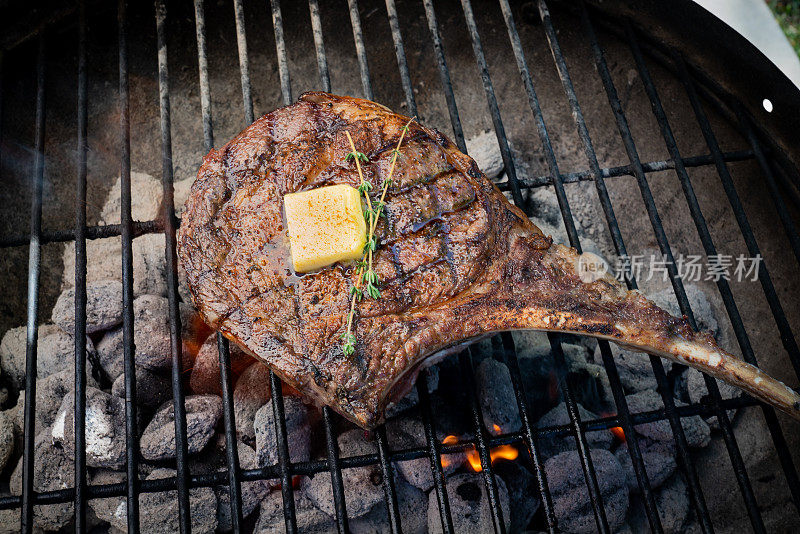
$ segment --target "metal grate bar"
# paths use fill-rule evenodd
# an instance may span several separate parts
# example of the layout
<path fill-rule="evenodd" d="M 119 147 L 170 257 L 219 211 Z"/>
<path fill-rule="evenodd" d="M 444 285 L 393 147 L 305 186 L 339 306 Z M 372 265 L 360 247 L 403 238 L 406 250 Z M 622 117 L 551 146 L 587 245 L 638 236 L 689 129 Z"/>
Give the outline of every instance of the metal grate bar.
<path fill-rule="evenodd" d="M 422 417 L 423 426 L 426 437 L 431 466 L 443 532 L 453 534 L 454 530 L 448 495 L 446 488 L 446 478 L 442 469 L 441 446 L 438 440 L 432 416 L 429 395 L 427 388 L 428 370 L 421 372 L 415 385 L 418 393 L 420 410 Z"/>
<path fill-rule="evenodd" d="M 237 45 L 239 60 L 241 81 L 245 118 L 245 123 L 248 125 L 254 121 L 253 104 L 251 93 L 251 88 L 245 24 L 244 11 L 242 0 L 233 0 L 237 38 Z"/>
<path fill-rule="evenodd" d="M 510 7 L 507 0 L 499 0 L 517 63 L 536 123 L 558 198 L 571 243 L 577 250 L 581 250 L 579 241 L 559 170 L 556 158 L 551 144 L 530 72 L 528 68 Z M 639 488 L 642 494 L 646 514 L 652 531 L 657 532 L 663 531 L 655 500 L 645 468 L 636 433 L 630 419 L 630 413 L 616 366 L 613 359 L 609 343 L 602 339 L 599 344 L 616 405 L 623 421 L 623 429 L 627 436 L 632 437 L 628 441 L 628 450 Z"/>
<path fill-rule="evenodd" d="M 569 101 L 575 123 L 590 166 L 593 170 L 597 191 L 617 254 L 622 258 L 629 257 L 614 212 L 588 131 L 556 34 L 547 6 L 544 1 L 540 0 L 538 6 L 546 36 L 566 95 Z M 688 446 L 670 390 L 662 362 L 658 357 L 650 356 L 650 361 L 665 408 L 675 441 L 677 456 L 677 462 L 687 481 L 687 486 L 694 509 L 697 514 L 704 532 L 712 532 L 713 528 L 697 473 L 688 450 Z M 628 289 L 634 289 L 638 286 L 627 266 L 624 275 Z"/>
<path fill-rule="evenodd" d="M 133 233 L 131 211 L 130 112 L 128 76 L 127 21 L 127 0 L 118 0 L 119 64 L 120 133 L 121 151 L 120 164 L 121 186 L 121 216 L 123 309 L 123 342 L 125 397 L 127 480 L 127 526 L 129 532 L 139 532 L 139 489 L 140 483 L 138 469 L 139 465 L 138 414 L 135 371 L 132 246 Z"/>
<path fill-rule="evenodd" d="M 194 474 L 189 477 L 189 488 L 209 487 L 227 483 L 228 474 L 219 471 L 214 473 Z M 35 493 L 34 504 L 41 505 L 67 502 L 74 499 L 74 488 Z M 87 487 L 89 498 L 124 496 L 127 490 L 127 483 L 91 485 Z M 262 468 L 241 470 L 241 481 L 256 481 L 276 478 L 280 476 L 278 464 Z M 585 433 L 603 430 L 622 425 L 620 416 L 608 416 L 581 422 L 581 427 Z M 176 486 L 174 477 L 154 480 L 142 480 L 139 493 L 150 493 L 174 490 Z M 419 447 L 395 451 L 388 455 L 389 461 L 395 462 L 426 457 L 430 458 L 430 449 Z M 293 473 L 300 475 L 311 475 L 328 469 L 328 460 L 315 460 L 293 464 Z M 704 403 L 695 403 L 677 408 L 677 412 L 681 418 L 695 416 L 708 417 L 714 414 L 712 407 Z M 340 465 L 344 468 L 361 467 L 378 464 L 380 460 L 378 453 L 342 458 Z M 631 414 L 634 426 L 668 419 L 664 408 L 645 412 Z M 534 433 L 537 438 L 570 436 L 573 432 L 571 424 L 538 428 Z M 524 443 L 525 436 L 519 431 L 488 438 L 489 447 L 519 443 Z M 726 410 L 739 409 L 759 405 L 752 397 L 742 396 L 721 401 L 722 408 Z M 475 446 L 472 440 L 464 440 L 451 445 L 441 446 L 439 454 L 451 454 L 465 451 Z M 21 496 L 0 496 L 0 509 L 21 507 Z"/>
<path fill-rule="evenodd" d="M 667 270 L 681 309 L 693 330 L 697 331 L 697 324 L 685 293 L 683 285 L 677 271 L 669 243 L 644 173 L 639 171 L 640 166 L 637 151 L 620 101 L 617 94 L 601 48 L 597 39 L 585 4 L 581 4 L 582 10 L 581 16 L 589 38 L 595 59 L 595 63 L 617 123 L 622 140 L 629 158 L 637 169 L 636 176 L 655 235 L 662 253 L 667 259 Z M 713 378 L 703 375 L 706 386 L 717 409 L 716 414 L 734 470 L 752 525 L 757 532 L 764 532 L 764 527 L 746 470 L 727 413 L 719 408 L 720 395 L 717 383 Z"/>
<path fill-rule="evenodd" d="M 522 209 L 524 205 L 517 178 L 515 162 L 511 152 L 500 115 L 499 108 L 489 73 L 488 67 L 475 20 L 470 0 L 461 0 L 462 9 L 464 13 L 473 48 L 475 59 L 478 66 L 491 115 L 503 162 L 505 171 L 508 177 L 514 203 Z"/>
<path fill-rule="evenodd" d="M 117 236 L 121 235 L 121 226 L 116 224 L 86 226 L 86 237 L 91 240 Z M 75 232 L 74 228 L 44 231 L 40 234 L 40 243 L 66 242 L 75 240 Z M 146 234 L 163 232 L 163 222 L 159 219 L 147 221 L 133 221 L 133 236 L 137 237 Z M 632 165 L 625 165 L 615 167 L 599 169 L 599 177 L 604 178 L 626 176 L 634 176 L 634 171 Z M 641 163 L 645 173 L 657 172 L 675 169 L 675 162 L 671 159 Z M 525 189 L 550 185 L 551 177 L 550 174 L 532 178 L 518 178 L 520 188 Z M 564 184 L 582 181 L 592 181 L 596 179 L 593 171 L 579 171 L 560 175 Z M 691 156 L 683 158 L 684 167 L 688 168 L 714 165 L 713 156 L 709 155 Z M 751 150 L 741 150 L 721 153 L 724 162 L 734 162 L 750 160 L 756 158 Z M 29 236 L 21 234 L 0 239 L 0 249 L 28 245 Z M 510 186 L 506 183 L 497 184 L 501 190 L 507 190 Z M 206 150 L 213 148 L 213 142 L 206 142 Z M 212 136 L 208 141 L 214 141 Z"/>
<path fill-rule="evenodd" d="M 475 382 L 472 359 L 473 347 L 466 351 L 462 351 L 459 355 L 461 374 L 468 395 L 472 419 L 473 430 L 477 443 L 477 448 L 481 464 L 484 483 L 487 489 L 489 505 L 495 533 L 506 533 L 506 528 L 500 503 L 496 480 L 492 469 L 490 452 L 485 427 L 485 423 L 477 395 L 477 388 Z"/>
<path fill-rule="evenodd" d="M 348 4 L 350 17 L 359 66 L 360 73 L 364 95 L 367 100 L 374 100 L 374 96 L 371 85 L 368 64 L 359 15 L 357 0 L 348 0 Z"/>
<path fill-rule="evenodd" d="M 223 406 L 226 446 L 226 460 L 228 468 L 228 483 L 232 526 L 234 532 L 239 532 L 243 521 L 241 489 L 241 468 L 239 462 L 233 406 L 230 355 L 228 341 L 221 333 L 217 333 L 216 337 L 218 349 Z M 197 37 L 199 79 L 201 94 L 201 105 L 204 136 L 204 146 L 206 153 L 213 148 L 213 125 L 211 111 L 211 100 L 208 73 L 205 22 L 203 0 L 194 0 L 196 39 Z"/>
<path fill-rule="evenodd" d="M 35 496 L 34 479 L 35 416 L 38 336 L 38 306 L 41 257 L 41 244 L 39 238 L 41 231 L 42 209 L 42 186 L 44 174 L 45 104 L 45 36 L 41 34 L 38 40 L 36 75 L 37 83 L 34 163 L 31 178 L 32 191 L 31 212 L 31 227 L 29 245 L 26 357 L 25 392 L 23 454 L 21 529 L 27 533 L 33 532 L 33 504 Z"/>
<path fill-rule="evenodd" d="M 284 37 L 283 22 L 280 5 L 280 0 L 270 0 L 271 8 L 271 13 L 273 24 L 278 62 L 279 77 L 281 84 L 281 90 L 284 105 L 290 105 L 292 100 L 291 91 L 291 84 L 286 47 Z"/>
<path fill-rule="evenodd" d="M 203 0 L 194 0 L 195 25 L 198 57 L 198 64 L 202 118 L 204 137 L 204 148 L 206 152 L 210 151 L 213 147 L 214 142 L 213 127 L 211 109 L 211 97 L 208 74 L 208 65 L 206 39 L 205 18 Z"/>
<path fill-rule="evenodd" d="M 76 189 L 75 252 L 75 295 L 74 299 L 75 315 L 74 341 L 75 345 L 74 358 L 75 373 L 74 384 L 74 482 L 75 486 L 74 519 L 76 532 L 86 532 L 88 528 L 86 523 L 87 503 L 86 449 L 81 444 L 85 443 L 86 389 L 86 308 L 87 304 L 86 283 L 87 262 L 86 251 L 86 200 L 87 178 L 87 125 L 88 121 L 87 102 L 86 2 L 81 0 L 78 7 L 78 94 L 77 103 L 78 137 L 77 142 L 78 172 Z"/>
<path fill-rule="evenodd" d="M 398 68 L 405 97 L 409 116 L 413 117 L 417 116 L 417 108 L 409 72 L 402 36 L 400 30 L 398 16 L 394 0 L 385 0 L 386 7 L 398 64 Z"/>
<path fill-rule="evenodd" d="M 170 347 L 172 363 L 172 384 L 175 436 L 177 498 L 179 513 L 179 525 L 182 533 L 191 532 L 191 522 L 188 481 L 189 472 L 188 463 L 188 443 L 185 398 L 182 387 L 182 370 L 183 348 L 181 322 L 179 307 L 176 241 L 176 231 L 177 225 L 174 214 L 174 200 L 169 82 L 167 47 L 165 31 L 166 17 L 166 7 L 163 0 L 155 0 L 155 10 L 158 50 L 158 65 L 160 121 L 162 144 L 162 186 L 163 190 L 162 215 L 164 223 L 166 269 L 170 335 Z"/>
<path fill-rule="evenodd" d="M 456 144 L 461 151 L 466 153 L 466 144 L 454 94 L 449 72 L 438 27 L 438 23 L 433 5 L 432 0 L 423 0 L 427 20 L 432 39 L 442 86 L 444 91 L 449 114 Z"/>
<path fill-rule="evenodd" d="M 382 471 L 384 492 L 385 501 L 387 505 L 387 516 L 389 520 L 390 531 L 394 534 L 402 532 L 399 508 L 394 481 L 394 470 L 388 456 L 390 451 L 387 441 L 385 426 L 382 425 L 376 429 L 376 441 L 378 448 L 378 458 L 379 456 Z"/>
<path fill-rule="evenodd" d="M 761 252 L 727 167 L 721 156 L 721 152 L 715 136 L 698 97 L 697 89 L 688 72 L 687 66 L 681 57 L 676 55 L 674 59 L 678 70 L 678 74 L 685 87 L 699 125 L 709 148 L 715 160 L 715 166 L 748 250 L 751 257 L 761 257 Z M 778 328 L 783 345 L 788 354 L 797 376 L 800 377 L 800 350 L 782 307 L 767 267 L 766 262 L 762 260 L 758 275 L 769 306 Z"/>
<path fill-rule="evenodd" d="M 318 0 L 308 0 L 311 19 L 312 30 L 315 46 L 315 51 L 319 75 L 323 91 L 329 92 L 331 88 L 327 57 L 324 45 L 322 29 Z"/>
<path fill-rule="evenodd" d="M 680 153 L 657 91 L 643 57 L 633 27 L 627 22 L 626 30 L 630 47 L 637 65 L 638 70 L 651 103 L 652 109 L 660 128 L 665 142 L 672 158 L 676 163 L 676 173 L 680 180 L 693 219 L 705 251 L 708 256 L 717 255 L 717 250 L 701 210 L 689 176 L 682 162 Z M 762 410 L 778 456 L 784 470 L 795 505 L 800 508 L 800 482 L 784 436 L 773 408 L 762 404 Z M 756 358 L 728 281 L 721 277 L 716 283 L 735 333 L 745 361 L 757 366 Z"/>
<path fill-rule="evenodd" d="M 746 114 L 740 103 L 736 102 L 734 105 L 734 110 L 740 127 L 744 132 L 749 143 L 761 168 L 767 183 L 769 192 L 790 244 L 796 259 L 800 264 L 800 237 L 794 222 L 786 207 L 772 171 L 763 151 L 760 143 L 753 130 L 750 119 Z"/>

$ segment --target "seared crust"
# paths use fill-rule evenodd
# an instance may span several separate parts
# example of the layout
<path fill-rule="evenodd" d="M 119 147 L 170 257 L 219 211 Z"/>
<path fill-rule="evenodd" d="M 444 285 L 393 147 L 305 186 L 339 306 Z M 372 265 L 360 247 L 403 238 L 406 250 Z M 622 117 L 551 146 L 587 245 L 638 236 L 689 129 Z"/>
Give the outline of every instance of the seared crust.
<path fill-rule="evenodd" d="M 381 299 L 360 301 L 356 310 L 356 354 L 345 357 L 340 342 L 349 303 L 348 292 L 354 278 L 352 266 L 337 264 L 300 277 L 292 273 L 282 214 L 282 199 L 285 194 L 333 184 L 359 185 L 354 163 L 344 160 L 350 150 L 345 133 L 349 131 L 358 150 L 370 157 L 363 171 L 375 188 L 388 176 L 391 151 L 408 119 L 370 101 L 321 93 L 306 93 L 294 104 L 263 116 L 219 150 L 213 150 L 205 157 L 189 197 L 178 237 L 179 253 L 196 306 L 207 322 L 277 372 L 286 382 L 362 426 L 371 428 L 380 422 L 386 402 L 414 382 L 409 380 L 427 356 L 466 339 L 500 330 L 528 328 L 578 332 L 624 342 L 639 349 L 680 360 L 708 371 L 708 363 L 692 361 L 691 353 L 705 354 L 699 359 L 732 358 L 718 348 L 710 335 L 694 333 L 684 319 L 672 317 L 636 292 L 628 292 L 609 276 L 584 284 L 577 273 L 575 250 L 553 244 L 481 173 L 473 161 L 436 130 L 413 123 L 403 144 L 387 199 L 386 216 L 376 229 L 381 243 L 374 265 L 381 282 Z M 710 371 L 743 387 L 725 368 Z M 783 393 L 782 403 L 792 405 L 791 393 Z"/>

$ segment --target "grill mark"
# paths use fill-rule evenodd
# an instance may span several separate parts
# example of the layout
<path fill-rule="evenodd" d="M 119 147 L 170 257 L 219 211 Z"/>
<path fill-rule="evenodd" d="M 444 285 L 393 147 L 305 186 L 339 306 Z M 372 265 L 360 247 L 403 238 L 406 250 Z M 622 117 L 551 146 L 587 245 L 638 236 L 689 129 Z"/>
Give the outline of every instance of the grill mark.
<path fill-rule="evenodd" d="M 404 270 L 402 264 L 400 260 L 396 244 L 393 244 L 388 248 L 391 253 L 391 257 L 392 263 L 396 273 L 395 279 L 403 278 L 404 274 Z"/>
<path fill-rule="evenodd" d="M 399 140 L 399 137 L 388 141 L 383 145 L 369 153 L 368 156 L 370 160 L 382 154 L 395 148 Z M 403 139 L 407 144 L 419 140 L 429 140 L 433 141 L 424 130 L 421 130 L 416 133 Z"/>
<path fill-rule="evenodd" d="M 396 190 L 392 192 L 391 197 L 406 193 L 416 188 L 427 185 L 439 179 L 443 176 L 445 176 L 454 172 L 458 172 L 456 168 L 451 165 L 450 167 L 442 170 L 432 175 L 429 175 Z"/>
<path fill-rule="evenodd" d="M 443 216 L 443 214 L 439 200 L 439 188 L 434 184 L 432 184 L 429 189 L 432 192 L 436 207 L 437 213 L 437 218 L 441 221 L 442 227 L 442 239 L 440 243 L 441 250 L 454 279 L 455 285 L 458 285 L 458 278 L 451 246 L 450 237 L 450 231 L 451 229 L 448 221 Z M 466 204 L 468 205 L 472 203 L 471 202 Z"/>
<path fill-rule="evenodd" d="M 435 216 L 419 223 L 413 224 L 411 230 L 404 233 L 399 233 L 393 228 L 392 237 L 380 238 L 380 245 L 393 245 L 400 240 L 412 237 L 426 229 L 431 224 L 439 222 L 444 225 L 443 229 L 449 234 L 450 228 L 449 224 L 447 220 L 449 216 L 469 208 L 474 204 L 477 198 L 473 197 L 470 201 L 452 210 L 439 211 Z"/>

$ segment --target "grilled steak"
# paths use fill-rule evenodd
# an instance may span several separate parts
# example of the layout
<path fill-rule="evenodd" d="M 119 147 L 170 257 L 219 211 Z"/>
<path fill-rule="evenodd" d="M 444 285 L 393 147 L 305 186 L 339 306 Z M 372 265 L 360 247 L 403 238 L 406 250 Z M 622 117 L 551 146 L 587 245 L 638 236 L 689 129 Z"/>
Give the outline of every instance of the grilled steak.
<path fill-rule="evenodd" d="M 473 338 L 501 330 L 524 329 L 571 332 L 609 339 L 627 347 L 676 360 L 727 381 L 799 419 L 800 398 L 793 390 L 719 348 L 710 334 L 693 332 L 685 319 L 673 317 L 635 291 L 628 291 L 607 274 L 582 282 L 576 250 L 553 243 L 482 174 L 474 162 L 437 130 L 413 123 L 402 146 L 385 207 L 386 216 L 377 227 L 379 246 L 374 262 L 380 282 L 380 299 L 363 298 L 356 307 L 354 332 L 357 340 L 354 354 L 344 355 L 341 339 L 349 308 L 349 291 L 356 279 L 354 265 L 336 264 L 302 276 L 292 272 L 281 204 L 284 194 L 334 184 L 360 184 L 354 161 L 345 160 L 351 150 L 345 131 L 350 133 L 357 148 L 369 157 L 362 170 L 375 188 L 388 176 L 392 151 L 408 119 L 370 101 L 321 93 L 306 93 L 294 104 L 264 115 L 222 148 L 207 154 L 192 187 L 178 237 L 179 252 L 195 304 L 208 323 L 275 371 L 286 382 L 366 429 L 381 423 L 386 404 L 406 392 L 431 355 Z"/>

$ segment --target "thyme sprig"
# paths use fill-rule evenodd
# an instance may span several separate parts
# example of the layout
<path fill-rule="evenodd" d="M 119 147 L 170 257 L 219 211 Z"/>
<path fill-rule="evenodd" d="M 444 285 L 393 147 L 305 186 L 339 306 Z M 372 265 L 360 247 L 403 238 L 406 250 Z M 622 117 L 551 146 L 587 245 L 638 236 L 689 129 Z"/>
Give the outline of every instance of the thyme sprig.
<path fill-rule="evenodd" d="M 345 158 L 346 162 L 351 159 L 355 161 L 360 180 L 358 191 L 364 196 L 367 206 L 364 213 L 368 228 L 368 232 L 362 258 L 356 265 L 356 281 L 350 290 L 351 300 L 347 320 L 346 332 L 341 335 L 343 342 L 342 348 L 345 356 L 349 356 L 355 352 L 356 338 L 352 331 L 356 303 L 362 299 L 365 294 L 376 301 L 380 296 L 378 285 L 379 281 L 377 275 L 373 269 L 373 255 L 377 250 L 378 243 L 375 231 L 379 218 L 384 217 L 385 199 L 388 190 L 392 183 L 392 179 L 397 160 L 400 155 L 400 148 L 410 125 L 417 117 L 413 117 L 403 126 L 401 135 L 396 146 L 391 152 L 392 158 L 388 177 L 380 183 L 381 193 L 378 201 L 373 204 L 369 193 L 372 189 L 371 183 L 364 180 L 360 162 L 369 162 L 368 157 L 356 149 L 350 133 L 345 131 L 352 150 Z"/>

